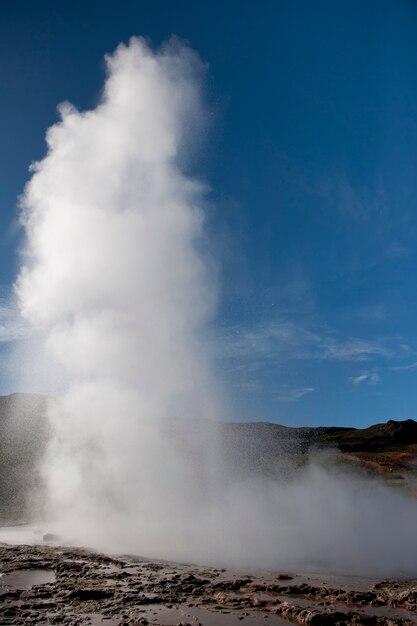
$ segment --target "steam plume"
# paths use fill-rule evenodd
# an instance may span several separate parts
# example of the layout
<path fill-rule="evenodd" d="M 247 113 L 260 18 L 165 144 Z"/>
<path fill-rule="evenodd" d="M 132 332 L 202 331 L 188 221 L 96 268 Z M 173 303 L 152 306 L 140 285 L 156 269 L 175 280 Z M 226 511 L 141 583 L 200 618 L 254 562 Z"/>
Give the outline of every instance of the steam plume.
<path fill-rule="evenodd" d="M 121 515 L 126 513 L 126 503 L 140 501 L 141 511 L 154 511 L 148 500 L 168 503 L 174 496 L 171 481 L 179 478 L 170 461 L 170 449 L 165 449 L 155 421 L 175 415 L 190 416 L 198 406 L 199 416 L 208 417 L 217 412 L 217 397 L 199 331 L 214 313 L 216 294 L 208 271 L 197 249 L 204 221 L 200 203 L 204 186 L 182 174 L 179 165 L 188 124 L 195 126 L 200 114 L 199 80 L 203 66 L 194 53 L 174 40 L 154 55 L 143 40 L 133 38 L 128 46 L 120 45 L 114 54 L 106 57 L 108 74 L 101 103 L 94 110 L 81 113 L 68 103 L 59 106 L 62 119 L 47 132 L 48 155 L 33 167 L 33 175 L 24 193 L 24 220 L 27 237 L 26 260 L 16 284 L 22 313 L 35 330 L 48 371 L 57 369 L 63 394 L 49 410 L 55 433 L 46 468 L 50 508 L 56 515 L 84 520 L 96 520 L 111 502 Z"/>
<path fill-rule="evenodd" d="M 156 556 L 275 567 L 320 568 L 366 572 L 415 571 L 417 560 L 415 540 L 416 506 L 380 486 L 369 492 L 312 466 L 287 486 L 260 478 L 242 481 L 227 472 L 227 464 L 220 463 L 215 429 L 201 425 L 200 446 L 187 439 L 187 428 L 179 428 L 181 443 L 167 431 L 165 419 L 174 416 L 220 417 L 223 406 L 203 338 L 204 328 L 216 311 L 216 289 L 202 247 L 203 212 L 201 208 L 204 186 L 182 173 L 189 133 L 194 132 L 201 114 L 199 83 L 203 65 L 192 51 L 175 41 L 153 53 L 141 39 L 133 39 L 107 58 L 107 77 L 102 100 L 94 110 L 81 113 L 68 103 L 60 105 L 61 120 L 47 131 L 48 154 L 35 166 L 23 198 L 23 218 L 27 239 L 24 262 L 16 286 L 22 315 L 33 329 L 34 340 L 30 362 L 44 369 L 49 387 L 57 385 L 49 410 L 53 436 L 45 464 L 49 517 L 70 537 L 92 545 Z"/>

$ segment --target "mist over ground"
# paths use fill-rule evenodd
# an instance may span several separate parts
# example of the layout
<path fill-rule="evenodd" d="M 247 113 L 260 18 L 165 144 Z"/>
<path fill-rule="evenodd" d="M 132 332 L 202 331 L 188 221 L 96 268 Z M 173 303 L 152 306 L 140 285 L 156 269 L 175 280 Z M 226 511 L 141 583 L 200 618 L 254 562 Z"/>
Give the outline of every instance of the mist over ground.
<path fill-rule="evenodd" d="M 25 257 L 15 286 L 21 314 L 32 330 L 25 358 L 27 368 L 36 366 L 35 379 L 54 394 L 47 411 L 52 435 L 42 467 L 46 494 L 45 518 L 50 526 L 73 541 L 99 548 L 173 559 L 233 565 L 314 569 L 384 575 L 417 573 L 416 503 L 378 484 L 365 485 L 311 463 L 289 480 L 233 472 L 215 422 L 226 415 L 225 392 L 216 377 L 205 330 L 215 317 L 218 294 L 212 261 L 204 241 L 204 184 L 187 175 L 187 148 L 204 114 L 200 87 L 205 67 L 196 54 L 176 39 L 154 52 L 142 39 L 135 38 L 106 57 L 107 76 L 101 101 L 95 109 L 81 113 L 68 103 L 60 105 L 61 120 L 47 131 L 48 155 L 35 165 L 22 199 L 22 218 L 26 234 Z M 172 417 L 211 419 L 211 427 L 195 422 L 204 432 L 197 446 L 188 438 L 189 427 L 178 421 L 174 437 L 165 424 Z"/>

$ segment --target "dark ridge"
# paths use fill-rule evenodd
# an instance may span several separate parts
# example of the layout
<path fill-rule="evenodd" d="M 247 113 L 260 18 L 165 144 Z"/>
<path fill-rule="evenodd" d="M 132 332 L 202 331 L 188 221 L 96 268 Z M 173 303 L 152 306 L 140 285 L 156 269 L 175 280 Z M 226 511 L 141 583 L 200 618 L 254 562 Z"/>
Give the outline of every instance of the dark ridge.
<path fill-rule="evenodd" d="M 318 441 L 325 443 L 334 443 L 343 451 L 372 451 L 399 446 L 417 444 L 417 422 L 411 419 L 401 421 L 391 420 L 384 423 L 376 424 L 364 429 L 337 429 L 325 428 L 319 436 Z"/>

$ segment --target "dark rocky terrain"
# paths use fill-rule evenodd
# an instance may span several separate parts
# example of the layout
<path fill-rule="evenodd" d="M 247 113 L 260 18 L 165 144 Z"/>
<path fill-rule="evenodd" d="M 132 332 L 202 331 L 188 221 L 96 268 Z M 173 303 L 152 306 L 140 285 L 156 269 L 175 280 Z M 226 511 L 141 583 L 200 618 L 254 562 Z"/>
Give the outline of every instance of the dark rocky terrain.
<path fill-rule="evenodd" d="M 0 545 L 0 626 L 31 624 L 97 625 L 106 623 L 111 626 L 159 624 L 164 625 L 223 626 L 241 623 L 256 626 L 268 624 L 279 626 L 292 623 L 329 626 L 366 625 L 397 626 L 417 623 L 417 580 L 374 580 L 343 576 L 331 576 L 281 572 L 241 571 L 149 560 L 125 555 L 111 556 L 68 546 L 53 545 L 57 538 L 40 534 L 37 545 Z M 400 422 L 391 420 L 365 429 L 341 428 L 291 428 L 269 423 L 226 423 L 215 426 L 232 471 L 250 475 L 257 473 L 285 480 L 289 472 L 295 472 L 314 455 L 322 462 L 361 469 L 354 474 L 367 480 L 376 475 L 413 496 L 416 490 L 417 424 L 412 419 Z M 46 399 L 41 396 L 15 395 L 0 398 L 0 516 L 2 525 L 27 520 L 41 507 L 42 482 L 39 470 L 48 439 L 48 427 L 45 415 Z M 195 453 L 208 426 L 184 421 L 179 425 L 174 421 L 167 427 L 172 437 L 180 437 L 182 447 Z"/>
<path fill-rule="evenodd" d="M 189 626 L 225 626 L 237 624 L 282 626 L 291 623 L 328 626 L 335 625 L 404 626 L 417 623 L 417 580 L 375 580 L 334 576 L 291 574 L 280 572 L 229 570 L 121 556 L 113 557 L 76 548 L 44 546 L 4 546 L 0 547 L 0 624 L 22 626 L 27 624 L 81 626 L 104 624 L 111 626 L 145 626 L 149 624 Z"/>

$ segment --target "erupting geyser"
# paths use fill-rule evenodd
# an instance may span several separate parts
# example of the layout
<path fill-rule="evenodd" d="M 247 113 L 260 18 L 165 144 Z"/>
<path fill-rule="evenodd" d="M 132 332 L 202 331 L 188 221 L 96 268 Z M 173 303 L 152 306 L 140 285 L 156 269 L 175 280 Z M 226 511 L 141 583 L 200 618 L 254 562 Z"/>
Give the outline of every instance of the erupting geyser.
<path fill-rule="evenodd" d="M 23 265 L 16 286 L 21 313 L 33 330 L 27 368 L 36 364 L 44 377 L 44 386 L 54 393 L 48 411 L 53 433 L 44 467 L 47 519 L 69 538 L 98 547 L 125 550 L 160 557 L 275 567 L 312 568 L 370 573 L 417 572 L 416 505 L 378 485 L 367 490 L 312 466 L 284 485 L 257 476 L 250 481 L 227 475 L 217 444 L 215 429 L 207 429 L 199 449 L 170 437 L 165 421 L 172 416 L 208 418 L 221 416 L 221 395 L 214 379 L 203 330 L 216 311 L 216 290 L 202 242 L 204 186 L 183 174 L 189 136 L 195 133 L 202 110 L 199 86 L 203 66 L 194 52 L 175 40 L 153 53 L 143 40 L 135 38 L 107 58 L 108 73 L 101 102 L 93 111 L 80 112 L 67 103 L 60 106 L 61 120 L 47 131 L 47 157 L 34 165 L 22 201 L 26 242 Z"/>
<path fill-rule="evenodd" d="M 204 186 L 180 173 L 187 129 L 195 129 L 200 113 L 199 79 L 203 65 L 192 51 L 173 40 L 155 55 L 141 39 L 132 39 L 128 46 L 121 45 L 107 60 L 108 74 L 101 103 L 92 111 L 81 113 L 67 103 L 60 106 L 62 120 L 47 131 L 48 155 L 32 167 L 34 173 L 25 190 L 23 216 L 27 237 L 25 261 L 16 285 L 22 313 L 35 331 L 47 372 L 58 368 L 61 394 L 49 409 L 54 433 L 45 469 L 49 512 L 61 519 L 71 519 L 71 535 L 78 526 L 91 526 L 92 538 L 100 535 L 109 508 L 125 519 L 135 510 L 141 519 L 151 518 L 154 533 L 158 525 L 156 513 L 166 515 L 170 500 L 178 500 L 182 468 L 163 444 L 157 421 L 172 416 L 210 416 L 218 413 L 216 392 L 199 333 L 214 311 L 216 295 L 211 276 L 197 249 L 204 217 L 199 204 Z M 105 534 L 112 532 L 113 517 Z"/>

